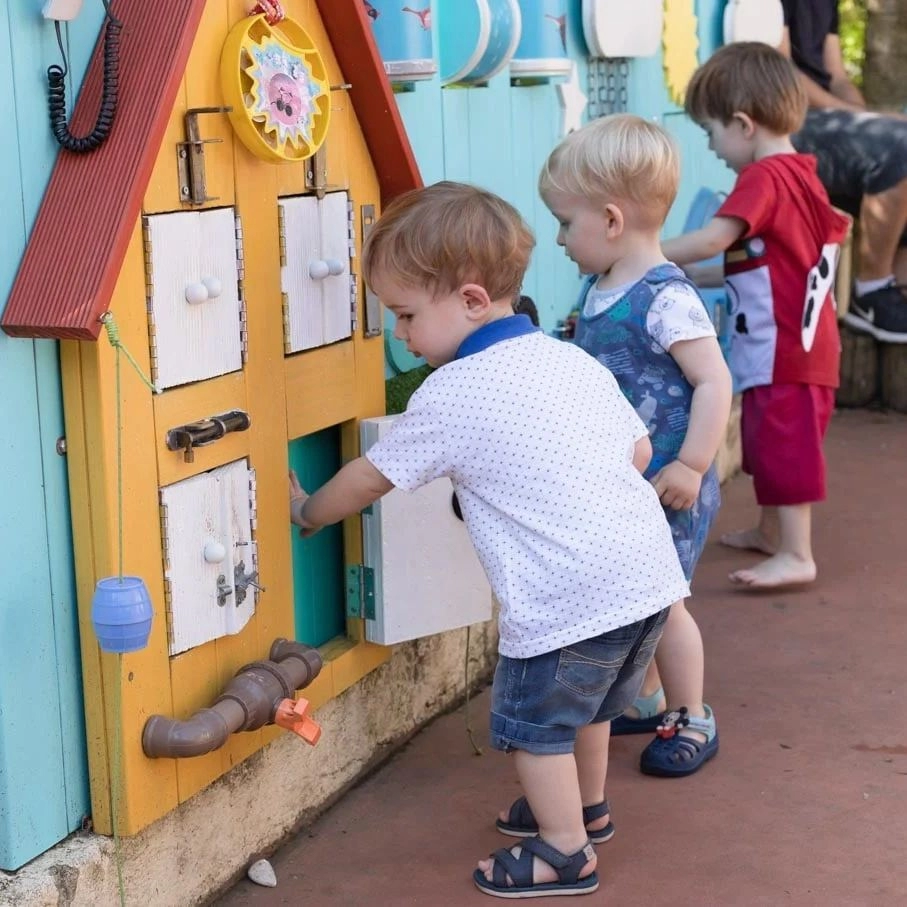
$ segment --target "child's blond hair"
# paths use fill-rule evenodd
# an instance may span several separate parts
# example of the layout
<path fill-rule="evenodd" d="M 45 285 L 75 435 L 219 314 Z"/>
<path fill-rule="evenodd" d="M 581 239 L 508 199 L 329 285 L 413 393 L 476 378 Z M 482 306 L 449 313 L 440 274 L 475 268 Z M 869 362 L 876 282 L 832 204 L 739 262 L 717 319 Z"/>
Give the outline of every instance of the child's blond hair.
<path fill-rule="evenodd" d="M 793 63 L 776 49 L 759 42 L 740 42 L 725 46 L 712 55 L 694 74 L 687 88 L 685 99 L 685 110 L 694 121 L 717 120 L 724 124 L 730 123 L 735 113 L 744 113 L 758 125 L 778 135 L 789 135 L 799 130 L 804 120 L 807 108 L 807 95 Z"/>
<path fill-rule="evenodd" d="M 364 279 L 370 284 L 377 273 L 385 274 L 405 285 L 423 287 L 438 293 L 450 292 L 471 281 L 483 286 L 492 300 L 517 299 L 535 242 L 533 234 L 514 207 L 493 193 L 468 184 L 444 181 L 422 189 L 409 191 L 393 200 L 370 233 L 363 247 L 362 266 Z"/>
<path fill-rule="evenodd" d="M 604 202 L 624 200 L 634 203 L 641 214 L 654 224 L 661 226 L 676 196 L 679 182 L 679 155 L 674 141 L 663 128 L 652 122 L 631 114 L 615 114 L 594 120 L 566 137 L 550 154 L 541 171 L 538 189 L 543 198 L 551 192 L 556 191 Z"/>

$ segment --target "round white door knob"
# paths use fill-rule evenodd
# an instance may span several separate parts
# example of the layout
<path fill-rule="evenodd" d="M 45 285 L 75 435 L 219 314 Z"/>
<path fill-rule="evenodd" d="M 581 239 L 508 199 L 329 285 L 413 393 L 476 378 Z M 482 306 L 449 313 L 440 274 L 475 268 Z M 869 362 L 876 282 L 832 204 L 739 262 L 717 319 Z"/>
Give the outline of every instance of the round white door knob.
<path fill-rule="evenodd" d="M 321 260 L 315 260 L 310 263 L 309 268 L 309 275 L 314 280 L 320 280 L 325 278 L 330 274 L 330 270 L 328 262 Z"/>
<path fill-rule="evenodd" d="M 220 280 L 216 277 L 211 276 L 207 276 L 202 278 L 201 282 L 207 290 L 208 296 L 210 299 L 214 299 L 220 296 L 222 291 L 222 285 Z"/>
<path fill-rule="evenodd" d="M 198 304 L 209 300 L 209 291 L 203 282 L 195 282 L 187 285 L 185 289 L 185 297 L 187 302 L 191 304 Z"/>
<path fill-rule="evenodd" d="M 206 562 L 213 564 L 221 563 L 226 558 L 226 548 L 223 544 L 210 538 L 205 545 L 204 550 L 204 558 Z"/>
<path fill-rule="evenodd" d="M 326 262 L 328 269 L 330 275 L 335 276 L 342 274 L 344 270 L 344 264 L 340 261 L 336 259 L 328 259 Z"/>

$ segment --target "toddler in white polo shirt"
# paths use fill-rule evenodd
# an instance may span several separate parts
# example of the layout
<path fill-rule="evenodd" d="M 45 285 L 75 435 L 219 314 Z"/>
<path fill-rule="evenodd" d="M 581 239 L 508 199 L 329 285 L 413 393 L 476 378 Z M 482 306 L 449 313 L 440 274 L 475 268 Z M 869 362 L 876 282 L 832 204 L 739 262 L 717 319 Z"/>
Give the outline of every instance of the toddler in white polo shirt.
<path fill-rule="evenodd" d="M 472 540 L 500 605 L 500 656 L 492 692 L 491 741 L 494 748 L 513 753 L 524 795 L 497 824 L 501 832 L 522 838 L 520 845 L 497 851 L 474 872 L 475 885 L 490 895 L 510 897 L 592 893 L 599 886 L 593 847 L 613 834 L 605 792 L 610 722 L 634 701 L 670 606 L 689 592 L 658 496 L 641 475 L 651 456 L 648 432 L 619 389 L 611 373 L 583 351 L 542 334 L 527 317 L 513 312 L 535 240 L 515 209 L 497 196 L 473 186 L 444 182 L 396 198 L 373 229 L 362 253 L 365 280 L 396 318 L 395 336 L 436 369 L 414 394 L 388 435 L 309 496 L 290 475 L 291 518 L 307 535 L 359 511 L 395 487 L 411 491 L 442 476 L 450 477 Z"/>

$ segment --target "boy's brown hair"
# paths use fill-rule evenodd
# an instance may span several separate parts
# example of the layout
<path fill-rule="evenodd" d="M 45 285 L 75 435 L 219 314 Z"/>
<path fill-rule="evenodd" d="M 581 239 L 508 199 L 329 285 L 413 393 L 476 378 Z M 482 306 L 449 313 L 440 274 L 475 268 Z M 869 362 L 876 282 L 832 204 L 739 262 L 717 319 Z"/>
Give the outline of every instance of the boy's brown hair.
<path fill-rule="evenodd" d="M 687 88 L 685 99 L 685 110 L 692 119 L 700 123 L 713 118 L 727 125 L 738 112 L 746 114 L 757 124 L 779 135 L 789 135 L 799 130 L 805 117 L 807 106 L 807 96 L 793 63 L 776 49 L 759 42 L 738 42 L 721 48 L 696 70 Z"/>
<path fill-rule="evenodd" d="M 539 177 L 538 188 L 543 199 L 555 191 L 607 203 L 623 200 L 634 204 L 637 218 L 655 227 L 661 226 L 676 196 L 680 173 L 679 156 L 674 140 L 660 125 L 631 114 L 613 114 L 592 121 L 563 139 L 547 158 Z"/>
<path fill-rule="evenodd" d="M 451 292 L 466 283 L 473 282 L 483 286 L 492 300 L 516 299 L 535 243 L 533 234 L 514 207 L 493 193 L 471 185 L 448 181 L 443 181 L 422 189 L 409 191 L 393 200 L 371 231 L 364 245 L 362 266 L 364 279 L 371 285 L 376 272 L 384 273 L 403 284 L 426 288 L 439 293 Z"/>

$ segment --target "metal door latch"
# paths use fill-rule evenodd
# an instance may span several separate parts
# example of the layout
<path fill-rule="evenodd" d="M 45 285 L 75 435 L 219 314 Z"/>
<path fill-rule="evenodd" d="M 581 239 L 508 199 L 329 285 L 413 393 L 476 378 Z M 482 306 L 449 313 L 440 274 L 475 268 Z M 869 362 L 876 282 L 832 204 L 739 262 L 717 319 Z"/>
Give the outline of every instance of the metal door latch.
<path fill-rule="evenodd" d="M 209 139 L 201 139 L 197 118 L 199 114 L 228 113 L 233 110 L 231 106 L 224 107 L 203 107 L 188 109 L 185 113 L 184 118 L 186 141 L 177 143 L 177 157 L 179 185 L 180 202 L 198 206 L 217 199 L 207 195 L 203 144 L 223 142 L 221 138 Z"/>
<path fill-rule="evenodd" d="M 168 450 L 175 451 L 183 450 L 185 462 L 190 463 L 194 461 L 194 448 L 207 445 L 222 438 L 228 433 L 248 430 L 251 423 L 248 413 L 241 410 L 234 410 L 229 412 L 170 429 L 166 435 L 165 442 Z"/>
<path fill-rule="evenodd" d="M 245 573 L 245 562 L 241 560 L 234 568 L 234 584 L 236 595 L 235 603 L 237 607 L 243 603 L 247 594 L 247 590 L 250 586 L 262 592 L 267 590 L 258 584 L 258 571 L 253 571 L 248 574 Z"/>

